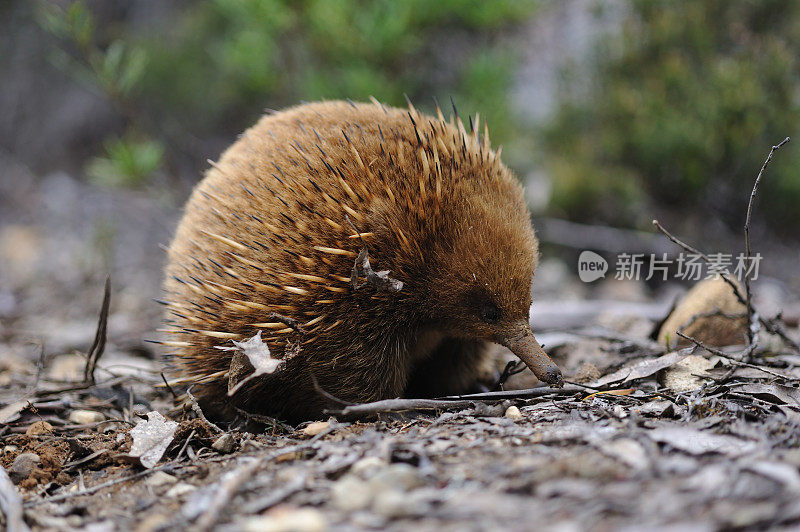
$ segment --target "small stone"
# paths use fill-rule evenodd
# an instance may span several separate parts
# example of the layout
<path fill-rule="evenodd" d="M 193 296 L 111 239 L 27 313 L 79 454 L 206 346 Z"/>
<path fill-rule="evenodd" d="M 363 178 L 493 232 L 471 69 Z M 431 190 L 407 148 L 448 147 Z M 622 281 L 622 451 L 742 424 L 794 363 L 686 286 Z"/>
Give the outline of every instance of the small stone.
<path fill-rule="evenodd" d="M 13 482 L 17 483 L 29 477 L 35 468 L 41 463 L 41 459 L 37 454 L 28 452 L 29 453 L 23 453 L 17 456 L 8 471 L 9 475 Z"/>
<path fill-rule="evenodd" d="M 507 408 L 505 412 L 505 417 L 514 421 L 519 421 L 523 419 L 523 415 L 517 406 L 512 405 Z"/>
<path fill-rule="evenodd" d="M 372 505 L 372 510 L 376 513 L 390 519 L 413 515 L 418 512 L 418 507 L 414 500 L 400 490 L 387 490 L 377 494 Z"/>
<path fill-rule="evenodd" d="M 643 470 L 649 467 L 650 462 L 645 448 L 638 442 L 631 438 L 620 438 L 602 445 L 600 449 L 603 453 L 621 462 L 635 470 Z"/>
<path fill-rule="evenodd" d="M 308 436 L 315 436 L 319 434 L 330 427 L 330 423 L 326 421 L 324 422 L 314 422 L 302 429 L 303 433 Z"/>
<path fill-rule="evenodd" d="M 365 509 L 372 503 L 373 491 L 368 483 L 352 475 L 346 475 L 334 484 L 331 489 L 331 500 L 334 506 L 342 510 L 347 512 Z"/>
<path fill-rule="evenodd" d="M 156 487 L 171 484 L 177 482 L 177 478 L 163 471 L 158 471 L 147 477 L 146 484 L 152 487 Z"/>
<path fill-rule="evenodd" d="M 76 424 L 83 425 L 102 422 L 106 419 L 102 413 L 89 410 L 73 410 L 70 414 L 68 418 L 69 421 Z"/>
<path fill-rule="evenodd" d="M 422 486 L 424 482 L 417 468 L 407 464 L 401 463 L 394 463 L 376 472 L 368 482 L 373 493 L 389 489 L 397 489 L 403 491 L 407 491 Z"/>
<path fill-rule="evenodd" d="M 223 454 L 227 454 L 233 451 L 236 442 L 234 436 L 230 433 L 225 433 L 220 436 L 213 442 L 212 447 L 215 450 Z"/>
<path fill-rule="evenodd" d="M 51 433 L 53 430 L 53 426 L 49 423 L 45 421 L 41 420 L 33 423 L 27 428 L 26 433 L 27 436 L 34 436 L 42 434 Z"/>
<path fill-rule="evenodd" d="M 15 445 L 5 445 L 3 449 L 3 454 L 10 454 L 15 452 L 18 451 L 18 447 Z"/>
<path fill-rule="evenodd" d="M 362 478 L 367 478 L 380 469 L 386 466 L 386 462 L 377 456 L 369 456 L 364 458 L 363 458 L 354 463 L 350 470 L 351 473 Z"/>
<path fill-rule="evenodd" d="M 279 507 L 262 516 L 252 517 L 241 522 L 241 529 L 246 532 L 323 532 L 328 529 L 328 524 L 323 514 L 318 510 L 311 508 L 303 508 Z"/>
<path fill-rule="evenodd" d="M 82 380 L 86 361 L 84 357 L 76 354 L 66 354 L 55 357 L 48 365 L 48 369 L 47 374 L 49 379 L 57 381 L 77 381 Z"/>
<path fill-rule="evenodd" d="M 166 492 L 165 497 L 170 498 L 176 498 L 189 493 L 194 492 L 197 488 L 190 484 L 181 482 L 175 485 Z"/>
<path fill-rule="evenodd" d="M 704 378 L 697 376 L 703 374 L 706 370 L 711 368 L 714 364 L 706 358 L 696 355 L 689 355 L 671 367 L 664 370 L 660 380 L 662 384 L 674 392 L 680 393 L 693 391 L 699 388 L 704 384 L 711 382 L 711 379 Z"/>

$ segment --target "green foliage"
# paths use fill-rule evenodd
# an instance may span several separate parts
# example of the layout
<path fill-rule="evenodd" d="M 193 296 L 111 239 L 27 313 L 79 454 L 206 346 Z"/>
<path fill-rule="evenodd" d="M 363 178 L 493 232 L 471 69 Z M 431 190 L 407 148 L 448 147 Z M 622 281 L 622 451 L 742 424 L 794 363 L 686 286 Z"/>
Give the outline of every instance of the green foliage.
<path fill-rule="evenodd" d="M 120 39 L 115 40 L 102 50 L 96 46 L 96 22 L 92 13 L 82 1 L 76 1 L 64 10 L 52 3 L 42 3 L 38 12 L 39 23 L 54 35 L 73 44 L 78 51 L 77 58 L 70 54 L 66 49 L 57 48 L 52 51 L 51 59 L 54 64 L 88 86 L 92 86 L 115 99 L 124 99 L 132 96 L 139 85 L 146 71 L 148 56 L 144 49 L 130 44 Z"/>
<path fill-rule="evenodd" d="M 93 14 L 82 1 L 75 1 L 64 10 L 54 3 L 44 2 L 39 5 L 38 18 L 41 26 L 57 37 L 71 44 L 76 49 L 56 48 L 51 53 L 51 61 L 78 81 L 106 96 L 127 119 L 129 132 L 123 139 L 110 137 L 103 144 L 105 154 L 94 158 L 86 165 L 86 172 L 89 178 L 104 185 L 125 186 L 139 185 L 145 182 L 160 169 L 164 158 L 164 147 L 161 142 L 133 132 L 139 129 L 141 118 L 137 112 L 135 99 L 145 75 L 148 62 L 148 54 L 144 48 L 117 38 L 103 48 L 97 45 L 97 23 Z"/>
<path fill-rule="evenodd" d="M 404 104 L 404 93 L 427 109 L 432 95 L 455 96 L 463 115 L 478 110 L 489 119 L 495 141 L 516 137 L 516 122 L 505 104 L 515 55 L 497 44 L 500 31 L 533 15 L 536 0 L 499 0 L 495 2 L 407 0 L 206 0 L 189 4 L 163 26 L 132 33 L 122 25 L 98 24 L 83 2 L 74 2 L 64 10 L 49 2 L 43 4 L 40 18 L 42 26 L 64 41 L 55 61 L 72 75 L 108 95 L 136 132 L 145 132 L 168 148 L 167 153 L 186 152 L 186 137 L 231 136 L 253 122 L 265 107 L 278 108 L 318 99 L 348 98 L 363 101 L 372 96 L 391 104 Z M 131 171 L 131 178 L 113 182 L 136 182 L 147 165 L 133 164 L 135 144 L 118 140 L 113 155 L 109 149 L 104 163 L 95 162 L 92 169 Z M 209 154 L 190 154 L 203 161 Z"/>
<path fill-rule="evenodd" d="M 86 170 L 88 176 L 96 183 L 109 186 L 137 186 L 142 184 L 160 168 L 163 162 L 164 148 L 160 143 L 145 139 L 137 139 L 130 135 L 123 138 L 111 138 L 104 142 L 105 156 L 95 157 L 88 164 Z"/>
<path fill-rule="evenodd" d="M 744 0 L 630 0 L 621 36 L 606 37 L 597 50 L 593 85 L 586 91 L 570 90 L 566 83 L 559 110 L 547 129 L 548 164 L 554 176 L 554 205 L 573 219 L 592 220 L 599 219 L 625 224 L 648 220 L 630 199 L 648 196 L 658 205 L 688 208 L 713 207 L 738 226 L 753 180 L 771 146 L 798 131 L 800 115 L 797 96 L 800 89 L 800 4 L 787 0 L 754 1 Z M 796 170 L 800 161 L 800 143 L 790 143 L 775 159 L 760 193 L 776 225 L 800 222 L 800 177 Z"/>

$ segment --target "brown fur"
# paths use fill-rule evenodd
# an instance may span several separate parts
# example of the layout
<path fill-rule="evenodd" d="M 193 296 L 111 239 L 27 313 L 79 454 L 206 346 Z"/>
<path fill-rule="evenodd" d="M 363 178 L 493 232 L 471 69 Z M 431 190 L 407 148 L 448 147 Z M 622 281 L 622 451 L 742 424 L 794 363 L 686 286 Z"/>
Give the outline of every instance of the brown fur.
<path fill-rule="evenodd" d="M 461 122 L 373 104 L 326 102 L 303 105 L 264 117 L 227 150 L 193 192 L 169 250 L 166 282 L 172 371 L 193 387 L 203 406 L 225 417 L 233 407 L 290 420 L 317 418 L 329 403 L 315 386 L 344 401 L 361 402 L 412 394 L 431 396 L 468 391 L 484 372 L 484 345 L 508 338 L 515 323 L 527 322 L 538 249 L 520 184 L 489 147 L 488 137 L 465 131 Z M 276 372 L 253 380 L 231 398 L 227 397 L 227 374 L 232 354 L 214 347 L 251 337 L 260 329 L 274 356 L 281 358 L 287 345 L 299 340 L 301 349 Z M 357 255 L 366 246 L 373 270 L 390 270 L 390 276 L 404 283 L 396 293 L 367 285 L 354 290 L 349 279 Z M 298 321 L 306 332 L 302 335 L 270 316 L 271 311 Z M 485 307 L 493 302 L 502 314 L 498 323 L 486 323 Z"/>

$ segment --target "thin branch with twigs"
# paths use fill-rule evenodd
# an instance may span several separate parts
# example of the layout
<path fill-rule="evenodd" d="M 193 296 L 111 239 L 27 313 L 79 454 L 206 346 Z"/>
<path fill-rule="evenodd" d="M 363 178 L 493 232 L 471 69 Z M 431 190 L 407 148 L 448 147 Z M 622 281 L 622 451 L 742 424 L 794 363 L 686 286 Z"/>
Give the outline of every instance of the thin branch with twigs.
<path fill-rule="evenodd" d="M 702 348 L 715 355 L 725 359 L 737 366 L 750 368 L 758 370 L 775 377 L 787 380 L 795 381 L 798 379 L 776 372 L 772 371 L 762 366 L 745 362 L 734 357 L 718 349 L 708 345 L 690 336 L 686 335 L 679 331 L 675 331 L 677 335 L 691 342 L 698 347 Z"/>
<path fill-rule="evenodd" d="M 744 277 L 745 289 L 747 302 L 746 303 L 748 315 L 748 341 L 752 345 L 757 343 L 757 330 L 753 318 L 754 309 L 751 303 L 750 274 L 751 253 L 750 236 L 750 227 L 753 205 L 761 179 L 775 152 L 790 141 L 790 137 L 786 137 L 783 141 L 772 147 L 759 172 L 756 178 L 748 203 L 746 218 L 744 227 L 745 245 L 745 259 L 747 262 L 747 267 Z"/>
<path fill-rule="evenodd" d="M 732 289 L 738 301 L 745 306 L 747 313 L 747 331 L 748 345 L 741 358 L 747 358 L 756 350 L 758 342 L 758 331 L 761 325 L 769 332 L 778 336 L 794 351 L 800 353 L 800 345 L 787 336 L 780 323 L 775 319 L 768 320 L 759 315 L 752 302 L 750 262 L 752 258 L 750 239 L 750 227 L 752 216 L 753 204 L 762 178 L 775 152 L 789 142 L 790 138 L 786 137 L 783 141 L 772 147 L 757 176 L 749 199 L 744 228 L 745 244 L 745 260 L 748 266 L 745 270 L 744 279 L 745 290 L 744 295 L 736 282 L 728 272 L 720 272 L 721 277 Z M 713 264 L 712 260 L 704 253 L 679 239 L 662 226 L 655 218 L 652 223 L 657 229 L 678 246 L 691 253 L 699 256 L 708 264 Z"/>

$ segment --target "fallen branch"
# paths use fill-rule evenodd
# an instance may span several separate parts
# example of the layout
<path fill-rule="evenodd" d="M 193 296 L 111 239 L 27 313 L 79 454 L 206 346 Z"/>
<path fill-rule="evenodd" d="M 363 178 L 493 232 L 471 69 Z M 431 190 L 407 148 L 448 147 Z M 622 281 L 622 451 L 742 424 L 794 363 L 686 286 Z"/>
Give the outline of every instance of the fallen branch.
<path fill-rule="evenodd" d="M 345 417 L 357 417 L 385 413 L 392 413 L 410 411 L 441 410 L 449 410 L 473 406 L 476 402 L 489 401 L 500 401 L 508 399 L 523 399 L 553 395 L 568 395 L 584 391 L 576 386 L 566 386 L 562 388 L 541 387 L 522 390 L 502 391 L 444 397 L 437 399 L 391 399 L 359 404 L 349 405 L 337 410 L 326 410 L 325 413 Z"/>

